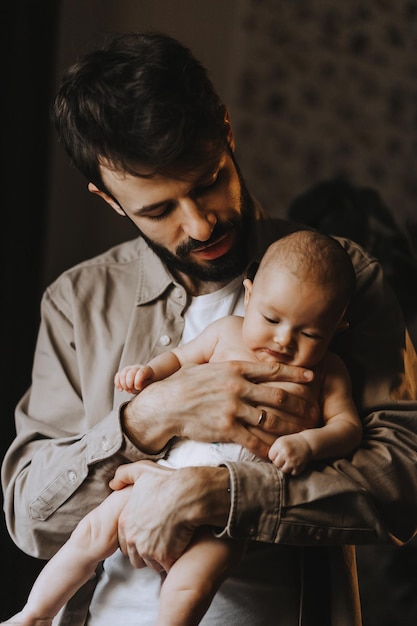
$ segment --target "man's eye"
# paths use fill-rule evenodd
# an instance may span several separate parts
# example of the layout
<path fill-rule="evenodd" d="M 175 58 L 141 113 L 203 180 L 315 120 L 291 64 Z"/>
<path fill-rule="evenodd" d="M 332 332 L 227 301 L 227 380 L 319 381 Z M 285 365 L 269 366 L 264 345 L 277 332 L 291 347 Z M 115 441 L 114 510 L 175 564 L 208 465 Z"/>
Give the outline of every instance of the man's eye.
<path fill-rule="evenodd" d="M 152 211 L 143 216 L 149 219 L 157 221 L 165 218 L 170 214 L 174 207 L 173 203 L 169 203 L 160 206 Z"/>
<path fill-rule="evenodd" d="M 219 171 L 214 177 L 205 183 L 203 183 L 197 186 L 194 191 L 194 194 L 197 195 L 203 194 L 208 191 L 213 189 L 216 185 L 218 183 L 220 176 L 219 177 L 220 173 Z"/>

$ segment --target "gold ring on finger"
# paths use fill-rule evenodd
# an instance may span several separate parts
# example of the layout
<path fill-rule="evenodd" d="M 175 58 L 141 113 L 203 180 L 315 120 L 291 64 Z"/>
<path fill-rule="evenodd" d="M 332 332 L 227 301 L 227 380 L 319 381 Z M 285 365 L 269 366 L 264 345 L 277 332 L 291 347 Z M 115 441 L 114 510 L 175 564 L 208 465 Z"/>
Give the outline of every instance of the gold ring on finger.
<path fill-rule="evenodd" d="M 257 424 L 258 426 L 262 426 L 264 423 L 266 419 L 266 415 L 267 415 L 265 410 L 261 410 L 260 415 L 259 415 Z"/>

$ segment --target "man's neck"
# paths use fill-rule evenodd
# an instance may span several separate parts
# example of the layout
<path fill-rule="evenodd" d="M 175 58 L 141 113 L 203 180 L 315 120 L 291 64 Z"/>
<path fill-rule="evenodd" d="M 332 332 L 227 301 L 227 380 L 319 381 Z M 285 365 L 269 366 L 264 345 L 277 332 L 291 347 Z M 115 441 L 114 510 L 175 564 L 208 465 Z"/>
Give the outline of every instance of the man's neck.
<path fill-rule="evenodd" d="M 195 278 L 183 273 L 176 271 L 175 274 L 176 279 L 182 284 L 188 293 L 192 296 L 198 296 L 203 295 L 217 291 L 229 283 L 234 279 L 232 278 L 221 281 L 205 281 Z"/>

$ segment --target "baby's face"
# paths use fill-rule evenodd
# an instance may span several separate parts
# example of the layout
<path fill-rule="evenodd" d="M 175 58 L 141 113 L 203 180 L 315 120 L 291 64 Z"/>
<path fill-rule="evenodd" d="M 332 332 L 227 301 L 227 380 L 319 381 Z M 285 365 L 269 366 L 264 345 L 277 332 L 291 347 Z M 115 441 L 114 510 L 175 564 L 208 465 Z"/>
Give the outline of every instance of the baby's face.
<path fill-rule="evenodd" d="M 331 294 L 327 286 L 299 279 L 284 268 L 274 268 L 272 271 L 269 267 L 256 276 L 253 286 L 245 280 L 246 296 L 246 309 L 242 331 L 244 341 L 255 354 L 259 360 L 266 361 L 280 362 L 307 367 L 313 367 L 323 358 L 340 322 L 340 311 L 336 312 L 332 302 Z"/>

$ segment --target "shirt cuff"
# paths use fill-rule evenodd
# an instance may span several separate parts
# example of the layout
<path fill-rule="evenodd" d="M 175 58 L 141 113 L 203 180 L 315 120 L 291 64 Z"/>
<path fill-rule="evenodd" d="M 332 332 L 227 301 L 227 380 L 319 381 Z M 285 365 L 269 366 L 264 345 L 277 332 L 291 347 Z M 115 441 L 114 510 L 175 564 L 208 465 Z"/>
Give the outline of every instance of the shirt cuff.
<path fill-rule="evenodd" d="M 243 538 L 271 543 L 276 541 L 281 518 L 284 480 L 282 472 L 271 463 L 256 463 L 250 462 L 226 462 L 221 464 L 229 469 L 230 478 L 231 505 L 227 525 L 222 531 L 215 533 L 217 537 Z"/>

